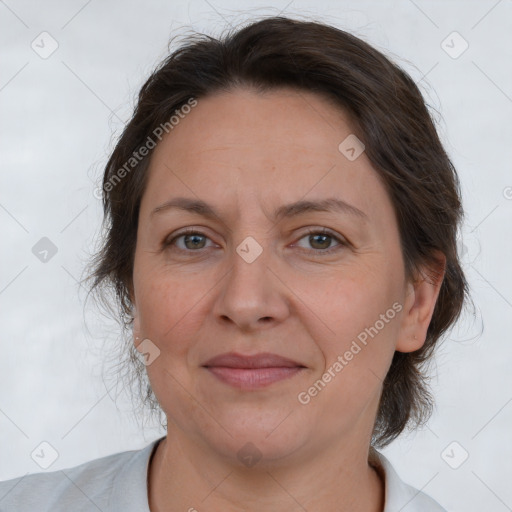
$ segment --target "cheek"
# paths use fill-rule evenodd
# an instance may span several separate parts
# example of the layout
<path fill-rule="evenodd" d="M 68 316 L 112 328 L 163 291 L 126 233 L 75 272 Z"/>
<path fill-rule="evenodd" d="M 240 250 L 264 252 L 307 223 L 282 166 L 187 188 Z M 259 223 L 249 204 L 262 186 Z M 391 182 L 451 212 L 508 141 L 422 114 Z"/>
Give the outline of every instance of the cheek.
<path fill-rule="evenodd" d="M 179 324 L 179 320 L 183 315 L 192 299 L 193 287 L 185 287 L 176 282 L 167 274 L 160 264 L 143 255 L 136 258 L 134 266 L 134 286 L 141 331 L 143 335 L 159 345 L 166 334 L 171 334 Z"/>
<path fill-rule="evenodd" d="M 319 369 L 317 374 L 310 384 L 314 385 L 320 378 L 328 381 L 324 387 L 318 384 L 318 397 L 311 398 L 332 422 L 336 422 L 350 410 L 357 415 L 363 411 L 368 403 L 376 399 L 392 359 L 399 327 L 401 309 L 398 276 L 400 271 L 374 261 L 370 266 L 357 269 L 353 268 L 336 279 L 316 280 L 318 287 L 313 287 L 309 284 L 310 291 L 308 304 L 317 316 L 310 327 L 312 336 L 324 358 L 324 367 Z M 306 293 L 304 289 L 297 293 Z"/>
<path fill-rule="evenodd" d="M 140 321 L 141 334 L 155 343 L 160 350 L 159 364 L 147 368 L 154 374 L 157 369 L 167 368 L 182 379 L 189 380 L 188 372 L 200 361 L 201 338 L 208 335 L 204 328 L 212 309 L 212 298 L 220 277 L 216 272 L 194 272 L 180 270 L 149 258 L 145 262 L 141 259 L 134 275 L 135 291 Z"/>
<path fill-rule="evenodd" d="M 138 297 L 141 330 L 145 336 L 160 343 L 167 339 L 179 337 L 179 332 L 183 330 L 185 325 L 190 330 L 190 321 L 194 316 L 194 310 L 202 297 L 190 279 L 186 285 L 170 278 L 164 274 L 159 275 L 148 275 L 139 289 L 140 293 Z"/>
<path fill-rule="evenodd" d="M 327 424 L 338 425 L 342 428 L 349 428 L 354 419 L 365 413 L 368 407 L 376 407 L 384 378 L 389 368 L 394 352 L 395 342 L 398 330 L 400 304 L 384 293 L 377 287 L 363 287 L 360 282 L 347 282 L 343 283 L 343 293 L 338 286 L 324 296 L 324 309 L 319 309 L 320 314 L 325 313 L 325 321 L 334 332 L 327 336 L 322 337 L 319 329 L 314 339 L 324 357 L 324 367 L 319 369 L 309 383 L 310 388 L 300 390 L 311 397 L 312 411 L 316 409 L 318 418 Z"/>
<path fill-rule="evenodd" d="M 140 272 L 135 287 L 142 336 L 151 340 L 160 349 L 159 356 L 146 369 L 153 391 L 166 411 L 174 410 L 179 415 L 182 408 L 184 417 L 194 413 L 194 403 L 190 403 L 190 391 L 194 396 L 198 394 L 194 390 L 195 381 L 194 364 L 198 358 L 195 352 L 196 333 L 200 330 L 201 316 L 205 314 L 202 299 L 209 288 L 191 276 L 176 279 L 176 273 L 161 268 L 153 264 L 148 272 Z"/>
<path fill-rule="evenodd" d="M 396 332 L 396 311 L 391 307 L 400 297 L 400 282 L 393 270 L 376 263 L 365 267 L 345 269 L 338 274 L 334 274 L 297 280 L 294 286 L 294 291 L 298 297 L 305 298 L 304 302 L 314 314 L 317 327 L 318 342 L 324 343 L 322 349 L 329 355 L 338 354 L 343 351 L 362 333 L 364 338 L 365 329 L 369 328 L 377 323 L 377 329 L 384 334 L 384 330 L 391 334 Z M 381 315 L 386 317 L 381 321 Z"/>
<path fill-rule="evenodd" d="M 326 366 L 323 372 L 332 375 L 319 401 L 319 405 L 323 402 L 328 416 L 332 415 L 332 421 L 348 410 L 361 412 L 371 401 L 376 400 L 386 374 L 391 363 L 399 330 L 402 307 L 401 300 L 401 268 L 383 262 L 379 265 L 376 261 L 370 266 L 341 279 L 337 283 L 324 288 L 323 298 L 318 294 L 318 304 L 324 304 L 323 309 L 317 310 L 325 312 L 325 321 L 335 333 L 321 341 L 321 348 L 325 356 Z"/>

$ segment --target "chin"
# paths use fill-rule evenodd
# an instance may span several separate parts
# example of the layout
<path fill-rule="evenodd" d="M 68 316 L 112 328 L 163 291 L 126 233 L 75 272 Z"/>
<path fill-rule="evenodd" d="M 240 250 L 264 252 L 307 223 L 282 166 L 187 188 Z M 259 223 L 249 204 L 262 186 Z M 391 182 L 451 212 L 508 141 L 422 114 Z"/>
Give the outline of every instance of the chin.
<path fill-rule="evenodd" d="M 307 431 L 304 424 L 300 426 L 291 421 L 292 415 L 283 421 L 286 415 L 281 414 L 277 420 L 273 421 L 277 416 L 271 415 L 272 420 L 262 421 L 260 412 L 257 419 L 252 417 L 255 422 L 251 424 L 251 415 L 245 416 L 243 420 L 231 421 L 228 429 L 231 436 L 223 431 L 222 437 L 209 438 L 206 442 L 224 458 L 241 467 L 260 469 L 268 469 L 279 466 L 306 444 L 308 440 Z M 220 431 L 216 428 L 215 433 Z"/>

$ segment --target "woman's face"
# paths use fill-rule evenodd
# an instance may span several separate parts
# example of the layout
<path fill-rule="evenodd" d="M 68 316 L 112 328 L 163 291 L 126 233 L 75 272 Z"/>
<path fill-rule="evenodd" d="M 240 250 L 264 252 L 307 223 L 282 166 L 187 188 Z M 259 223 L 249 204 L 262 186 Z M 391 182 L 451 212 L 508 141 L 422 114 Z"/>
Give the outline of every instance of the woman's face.
<path fill-rule="evenodd" d="M 411 351 L 421 347 L 425 332 L 411 331 L 410 311 L 414 303 L 414 290 L 405 280 L 398 228 L 390 199 L 364 152 L 353 138 L 348 116 L 315 94 L 282 89 L 263 94 L 241 89 L 201 99 L 153 151 L 147 187 L 141 202 L 134 267 L 135 335 L 145 340 L 144 351 L 149 352 L 147 371 L 155 394 L 168 418 L 169 429 L 223 456 L 256 455 L 270 461 L 289 455 L 298 458 L 348 443 L 366 447 L 370 439 L 383 381 L 395 350 Z M 294 361 L 291 368 L 268 362 L 273 368 L 239 369 L 204 365 L 215 356 L 232 352 L 242 356 L 269 353 Z"/>

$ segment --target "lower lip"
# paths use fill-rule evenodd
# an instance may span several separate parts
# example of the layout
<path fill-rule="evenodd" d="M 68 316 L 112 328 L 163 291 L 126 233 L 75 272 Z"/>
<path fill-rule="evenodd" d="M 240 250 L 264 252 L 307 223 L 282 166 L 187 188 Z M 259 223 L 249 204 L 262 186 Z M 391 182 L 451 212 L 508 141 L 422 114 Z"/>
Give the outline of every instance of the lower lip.
<path fill-rule="evenodd" d="M 271 384 L 291 377 L 305 368 L 301 367 L 274 367 L 250 369 L 223 367 L 206 367 L 210 372 L 223 382 L 235 387 L 243 389 L 256 389 L 264 387 Z"/>

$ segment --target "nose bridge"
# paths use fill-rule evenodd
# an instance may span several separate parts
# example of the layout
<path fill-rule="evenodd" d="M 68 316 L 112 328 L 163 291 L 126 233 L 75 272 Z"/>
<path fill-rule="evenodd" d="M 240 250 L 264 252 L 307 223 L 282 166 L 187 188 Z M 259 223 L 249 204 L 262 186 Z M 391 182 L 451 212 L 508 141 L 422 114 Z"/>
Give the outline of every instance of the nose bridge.
<path fill-rule="evenodd" d="M 286 303 L 283 286 L 271 270 L 273 257 L 270 245 L 264 242 L 263 235 L 259 236 L 246 236 L 235 248 L 231 256 L 231 269 L 223 283 L 223 288 L 217 299 L 215 311 L 218 316 L 229 319 L 240 327 L 256 326 L 263 322 L 267 323 L 271 318 L 275 321 L 281 321 L 286 317 L 288 309 Z"/>
<path fill-rule="evenodd" d="M 246 236 L 235 248 L 232 258 L 232 265 L 231 280 L 238 284 L 254 287 L 254 291 L 261 293 L 266 289 L 268 276 L 265 275 L 268 273 L 268 267 L 271 262 L 271 250 L 267 240 L 265 241 L 262 236 Z"/>

